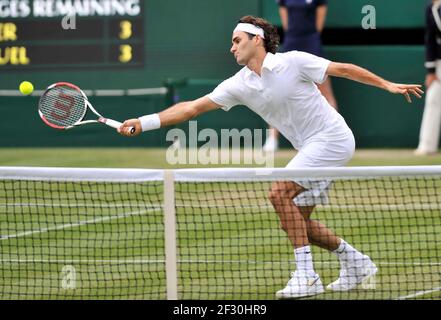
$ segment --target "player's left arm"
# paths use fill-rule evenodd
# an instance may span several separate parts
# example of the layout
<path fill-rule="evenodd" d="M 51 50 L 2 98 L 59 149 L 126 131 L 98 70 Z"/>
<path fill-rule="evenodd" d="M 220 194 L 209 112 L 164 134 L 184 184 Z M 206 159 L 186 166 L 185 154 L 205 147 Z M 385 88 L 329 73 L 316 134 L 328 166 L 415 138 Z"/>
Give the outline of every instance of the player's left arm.
<path fill-rule="evenodd" d="M 411 103 L 411 94 L 421 99 L 423 93 L 422 86 L 415 84 L 403 84 L 393 83 L 384 79 L 373 73 L 363 68 L 353 64 L 331 62 L 328 67 L 326 73 L 327 75 L 341 77 L 345 78 L 365 84 L 377 87 L 385 90 L 395 94 L 403 94 L 408 102 Z"/>

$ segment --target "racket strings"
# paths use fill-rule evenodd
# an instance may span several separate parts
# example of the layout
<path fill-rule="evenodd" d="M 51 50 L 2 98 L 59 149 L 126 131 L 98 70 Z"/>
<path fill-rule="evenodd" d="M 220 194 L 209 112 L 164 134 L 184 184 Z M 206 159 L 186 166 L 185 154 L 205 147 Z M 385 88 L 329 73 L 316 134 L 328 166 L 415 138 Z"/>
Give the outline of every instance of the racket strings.
<path fill-rule="evenodd" d="M 66 86 L 55 86 L 44 93 L 39 102 L 39 110 L 46 120 L 54 125 L 62 127 L 66 127 L 74 125 L 84 117 L 86 110 L 85 98 L 79 90 Z"/>

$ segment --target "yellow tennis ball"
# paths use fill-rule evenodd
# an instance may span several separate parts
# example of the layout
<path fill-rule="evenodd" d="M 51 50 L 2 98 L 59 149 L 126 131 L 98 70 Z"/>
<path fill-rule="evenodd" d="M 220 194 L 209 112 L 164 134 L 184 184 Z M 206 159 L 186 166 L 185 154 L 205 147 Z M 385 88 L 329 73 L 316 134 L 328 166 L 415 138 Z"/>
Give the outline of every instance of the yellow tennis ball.
<path fill-rule="evenodd" d="M 33 85 L 32 83 L 27 81 L 22 81 L 19 87 L 20 92 L 25 95 L 28 95 L 32 93 L 34 89 Z"/>

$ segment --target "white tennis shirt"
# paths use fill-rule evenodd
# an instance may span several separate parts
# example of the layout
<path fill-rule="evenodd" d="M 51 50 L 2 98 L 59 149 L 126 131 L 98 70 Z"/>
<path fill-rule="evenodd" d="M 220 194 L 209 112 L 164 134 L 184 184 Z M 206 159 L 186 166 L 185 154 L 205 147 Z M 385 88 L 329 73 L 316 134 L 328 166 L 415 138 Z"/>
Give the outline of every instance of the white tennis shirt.
<path fill-rule="evenodd" d="M 223 110 L 227 111 L 236 105 L 245 105 L 258 114 L 268 123 L 279 130 L 290 142 L 298 150 L 304 145 L 315 140 L 322 141 L 334 140 L 352 133 L 342 116 L 332 108 L 320 92 L 315 83 L 323 83 L 326 78 L 326 71 L 331 61 L 298 50 L 284 53 L 267 53 L 264 60 L 260 76 L 247 67 L 243 68 L 237 73 L 217 86 L 208 96 L 212 101 L 221 106 Z"/>

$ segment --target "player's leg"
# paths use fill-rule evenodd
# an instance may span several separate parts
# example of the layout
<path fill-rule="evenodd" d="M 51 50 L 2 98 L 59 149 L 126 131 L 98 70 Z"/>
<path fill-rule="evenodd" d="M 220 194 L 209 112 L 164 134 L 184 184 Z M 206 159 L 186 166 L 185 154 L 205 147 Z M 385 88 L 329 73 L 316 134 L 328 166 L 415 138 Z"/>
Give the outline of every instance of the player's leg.
<path fill-rule="evenodd" d="M 441 83 L 438 81 L 434 81 L 427 90 L 424 109 L 423 116 L 421 124 L 418 148 L 415 150 L 415 154 L 420 155 L 424 155 L 436 153 L 438 148 L 441 120 Z"/>
<path fill-rule="evenodd" d="M 310 219 L 310 217 L 315 207 L 316 206 L 300 206 L 299 209 L 306 223 L 308 239 L 311 244 L 319 247 L 329 251 L 334 251 L 339 247 L 340 243 L 340 238 L 330 229 L 325 225 L 319 221 Z"/>
<path fill-rule="evenodd" d="M 370 258 L 339 237 L 322 223 L 316 220 L 309 219 L 315 207 L 313 206 L 300 206 L 299 209 L 306 222 L 308 238 L 311 244 L 315 245 L 332 252 L 337 256 L 340 262 L 340 274 L 338 279 L 327 286 L 327 289 L 335 291 L 347 291 L 353 289 L 360 284 L 377 273 L 377 268 Z"/>
<path fill-rule="evenodd" d="M 322 94 L 326 99 L 331 106 L 338 111 L 338 105 L 334 94 L 333 91 L 331 83 L 331 79 L 328 77 L 325 81 L 325 82 L 321 84 L 317 84 L 318 89 L 319 89 Z"/>
<path fill-rule="evenodd" d="M 283 182 L 274 182 L 269 193 L 269 198 L 279 216 L 282 228 L 287 234 L 294 248 L 294 253 L 296 265 L 296 271 L 292 273 L 291 278 L 285 288 L 276 293 L 277 298 L 295 298 L 319 294 L 324 291 L 320 278 L 314 270 L 311 252 L 308 239 L 306 223 L 299 209 L 294 203 L 292 199 L 305 190 L 304 188 L 295 182 Z"/>
<path fill-rule="evenodd" d="M 299 209 L 291 200 L 300 193 L 304 191 L 303 187 L 294 182 L 288 182 L 277 182 L 273 183 L 269 194 L 269 198 L 280 219 L 281 227 L 287 234 L 290 241 L 294 248 L 298 248 L 309 245 L 306 229 L 306 224 Z"/>

